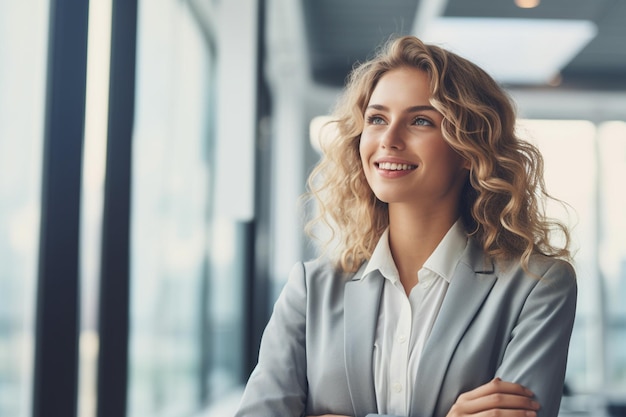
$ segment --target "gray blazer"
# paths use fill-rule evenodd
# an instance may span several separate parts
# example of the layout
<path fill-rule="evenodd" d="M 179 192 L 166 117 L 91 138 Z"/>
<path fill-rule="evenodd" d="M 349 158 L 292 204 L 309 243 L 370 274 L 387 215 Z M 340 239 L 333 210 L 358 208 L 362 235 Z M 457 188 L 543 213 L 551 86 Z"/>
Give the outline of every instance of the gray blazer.
<path fill-rule="evenodd" d="M 423 351 L 415 381 L 409 416 L 422 417 L 444 417 L 461 393 L 474 389 L 496 377 L 522 384 L 533 391 L 541 405 L 538 417 L 557 416 L 561 399 L 570 337 L 574 320 L 577 289 L 574 270 L 568 263 L 537 255 L 531 258 L 530 269 L 535 276 L 529 276 L 516 264 L 506 265 L 494 264 L 470 238 L 469 243 L 457 267 L 429 338 Z M 364 266 L 353 275 L 336 272 L 327 262 L 315 261 L 295 266 L 277 302 L 262 339 L 258 362 L 245 389 L 237 417 L 296 417 L 329 413 L 360 417 L 377 413 L 373 375 L 373 348 L 379 307 L 384 279 L 377 271 L 363 276 Z"/>

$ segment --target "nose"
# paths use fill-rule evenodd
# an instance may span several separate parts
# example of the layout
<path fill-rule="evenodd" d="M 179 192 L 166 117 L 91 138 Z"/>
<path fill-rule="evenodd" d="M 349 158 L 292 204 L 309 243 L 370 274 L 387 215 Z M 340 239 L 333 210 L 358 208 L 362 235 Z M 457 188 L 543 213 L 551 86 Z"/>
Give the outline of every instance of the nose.
<path fill-rule="evenodd" d="M 393 149 L 400 150 L 404 149 L 405 144 L 404 143 L 403 133 L 401 127 L 398 123 L 390 123 L 387 127 L 381 138 L 381 142 L 380 144 L 383 149 Z"/>

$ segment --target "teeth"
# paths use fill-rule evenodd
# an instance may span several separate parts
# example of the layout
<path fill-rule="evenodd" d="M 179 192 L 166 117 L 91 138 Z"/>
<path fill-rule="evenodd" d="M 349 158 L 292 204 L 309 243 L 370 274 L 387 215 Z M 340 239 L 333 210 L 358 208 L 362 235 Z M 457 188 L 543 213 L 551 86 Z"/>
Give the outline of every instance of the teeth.
<path fill-rule="evenodd" d="M 416 165 L 402 164 L 386 162 L 383 162 L 378 165 L 380 169 L 387 170 L 398 170 L 396 171 L 405 170 L 411 170 L 416 168 Z"/>

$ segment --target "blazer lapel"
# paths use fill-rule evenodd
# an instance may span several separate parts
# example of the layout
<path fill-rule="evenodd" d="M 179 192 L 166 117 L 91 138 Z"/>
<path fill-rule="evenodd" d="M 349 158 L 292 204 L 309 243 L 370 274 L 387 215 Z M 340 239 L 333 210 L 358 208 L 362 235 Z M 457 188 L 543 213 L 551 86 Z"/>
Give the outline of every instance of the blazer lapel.
<path fill-rule="evenodd" d="M 494 285 L 496 279 L 492 262 L 486 258 L 482 251 L 470 238 L 466 249 L 458 265 L 428 340 L 423 351 L 414 387 L 410 410 L 410 415 L 423 416 L 434 415 L 443 381 L 451 358 L 459 342 Z"/>
<path fill-rule="evenodd" d="M 375 391 L 373 375 L 373 349 L 379 309 L 384 279 L 377 271 L 369 274 L 366 278 L 361 276 L 363 268 L 354 277 L 352 281 L 346 282 L 344 297 L 344 351 L 348 384 L 352 403 L 356 416 L 366 415 L 377 409 L 375 395 Z"/>

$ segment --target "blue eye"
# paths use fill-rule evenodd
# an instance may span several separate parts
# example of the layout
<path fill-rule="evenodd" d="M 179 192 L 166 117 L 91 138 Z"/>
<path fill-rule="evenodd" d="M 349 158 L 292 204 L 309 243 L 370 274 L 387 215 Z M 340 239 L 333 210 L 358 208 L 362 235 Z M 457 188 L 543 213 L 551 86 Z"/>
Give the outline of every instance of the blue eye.
<path fill-rule="evenodd" d="M 414 119 L 413 123 L 414 125 L 423 126 L 433 126 L 433 123 L 429 120 L 425 118 L 421 117 L 418 117 Z"/>
<path fill-rule="evenodd" d="M 384 120 L 379 116 L 370 116 L 368 117 L 367 118 L 367 123 L 370 124 L 375 125 L 379 125 L 384 124 Z"/>

